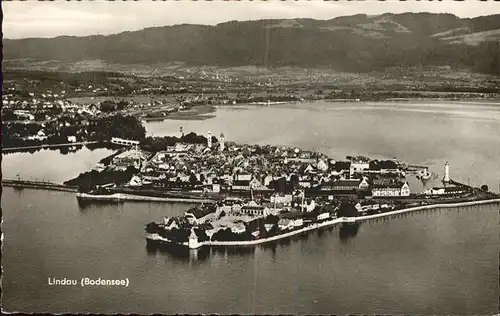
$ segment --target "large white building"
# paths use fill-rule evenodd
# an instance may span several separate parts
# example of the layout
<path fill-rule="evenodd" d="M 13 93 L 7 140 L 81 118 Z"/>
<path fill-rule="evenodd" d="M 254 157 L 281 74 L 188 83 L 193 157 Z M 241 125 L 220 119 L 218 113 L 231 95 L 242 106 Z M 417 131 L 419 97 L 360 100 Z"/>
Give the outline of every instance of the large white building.
<path fill-rule="evenodd" d="M 344 180 L 339 180 L 332 182 L 326 182 L 321 186 L 320 191 L 350 192 L 351 191 L 367 190 L 370 187 L 366 179 L 346 179 Z"/>
<path fill-rule="evenodd" d="M 448 186 L 446 187 L 434 187 L 430 189 L 425 190 L 423 194 L 430 195 L 457 195 L 462 194 L 467 192 L 466 188 L 462 186 Z"/>
<path fill-rule="evenodd" d="M 405 183 L 396 183 L 384 184 L 374 185 L 372 188 L 372 196 L 377 197 L 395 197 L 399 196 L 403 197 L 410 196 L 410 192 L 411 192 L 410 188 L 407 182 L 403 182 Z"/>
<path fill-rule="evenodd" d="M 135 146 L 139 145 L 140 142 L 138 141 L 125 139 L 113 137 L 111 140 L 112 143 L 120 145 L 131 146 Z"/>
<path fill-rule="evenodd" d="M 351 175 L 355 174 L 356 173 L 362 173 L 369 170 L 370 167 L 369 162 L 361 161 L 352 161 L 349 170 Z"/>
<path fill-rule="evenodd" d="M 247 204 L 242 206 L 240 212 L 240 213 L 253 216 L 264 216 L 268 214 L 265 214 L 265 207 L 261 205 L 259 205 L 253 201 L 252 201 Z"/>

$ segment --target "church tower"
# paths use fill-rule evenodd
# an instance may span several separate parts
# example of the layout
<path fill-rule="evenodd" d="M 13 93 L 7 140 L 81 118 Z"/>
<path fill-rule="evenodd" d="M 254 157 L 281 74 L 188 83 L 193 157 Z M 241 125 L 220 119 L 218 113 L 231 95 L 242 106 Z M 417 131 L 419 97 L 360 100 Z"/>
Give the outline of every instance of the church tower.
<path fill-rule="evenodd" d="M 220 148 L 220 152 L 223 152 L 225 148 L 225 137 L 223 133 L 221 133 L 220 136 L 219 141 L 220 145 L 219 150 Z"/>
<path fill-rule="evenodd" d="M 212 147 L 212 135 L 211 131 L 208 132 L 207 147 L 211 149 Z"/>

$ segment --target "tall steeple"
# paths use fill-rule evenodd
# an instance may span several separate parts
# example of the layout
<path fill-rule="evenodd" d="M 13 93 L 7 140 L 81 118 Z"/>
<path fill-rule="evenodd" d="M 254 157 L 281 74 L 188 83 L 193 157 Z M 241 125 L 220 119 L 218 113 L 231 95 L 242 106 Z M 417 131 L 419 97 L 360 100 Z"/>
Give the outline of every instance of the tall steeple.
<path fill-rule="evenodd" d="M 220 146 L 219 149 L 222 153 L 224 151 L 225 147 L 225 138 L 224 133 L 222 133 L 220 134 L 219 143 L 220 143 L 219 146 Z"/>
<path fill-rule="evenodd" d="M 212 147 L 212 135 L 211 131 L 208 132 L 207 147 L 211 149 Z"/>

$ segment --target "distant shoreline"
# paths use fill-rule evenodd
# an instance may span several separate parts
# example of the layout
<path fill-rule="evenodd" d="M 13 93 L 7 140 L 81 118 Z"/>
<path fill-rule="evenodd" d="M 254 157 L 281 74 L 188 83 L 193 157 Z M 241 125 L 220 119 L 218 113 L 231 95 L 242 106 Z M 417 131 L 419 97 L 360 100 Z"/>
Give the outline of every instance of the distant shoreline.
<path fill-rule="evenodd" d="M 317 101 L 336 102 L 353 102 L 357 103 L 370 102 L 376 103 L 389 102 L 429 102 L 429 101 L 438 103 L 447 101 L 458 102 L 466 102 L 471 101 L 485 103 L 498 103 L 500 106 L 500 97 L 496 98 L 485 99 L 481 98 L 392 98 L 381 100 L 365 100 L 343 99 L 329 99 L 319 100 Z"/>
<path fill-rule="evenodd" d="M 211 118 L 216 117 L 215 112 L 217 111 L 217 107 L 214 105 L 198 105 L 194 106 L 188 110 L 177 111 L 170 114 L 168 116 L 160 117 L 160 119 L 142 120 L 145 123 L 155 123 L 162 122 L 170 120 L 205 120 Z"/>

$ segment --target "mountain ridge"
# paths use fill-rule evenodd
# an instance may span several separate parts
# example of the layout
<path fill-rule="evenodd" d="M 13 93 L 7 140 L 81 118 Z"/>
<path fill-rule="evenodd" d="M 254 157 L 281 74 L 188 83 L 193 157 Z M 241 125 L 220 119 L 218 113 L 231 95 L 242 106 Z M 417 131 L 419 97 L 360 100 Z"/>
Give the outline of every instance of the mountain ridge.
<path fill-rule="evenodd" d="M 304 18 L 286 19 L 266 19 L 246 21 L 229 21 L 213 25 L 189 24 L 146 28 L 138 31 L 127 31 L 110 35 L 70 36 L 61 36 L 50 38 L 3 39 L 4 58 L 9 59 L 27 58 L 39 61 L 54 60 L 73 62 L 84 60 L 97 59 L 110 63 L 131 64 L 151 64 L 177 61 L 192 65 L 235 66 L 257 65 L 271 68 L 287 66 L 310 68 L 322 67 L 351 72 L 366 72 L 401 66 L 446 66 L 478 72 L 500 75 L 500 14 L 470 18 L 460 18 L 452 14 L 422 13 L 388 13 L 370 16 L 363 14 L 333 18 L 329 20 L 320 20 Z"/>

